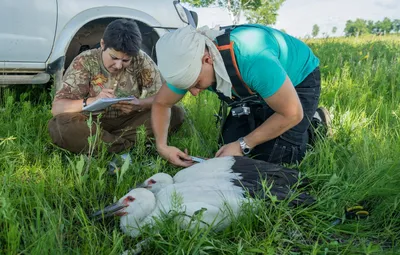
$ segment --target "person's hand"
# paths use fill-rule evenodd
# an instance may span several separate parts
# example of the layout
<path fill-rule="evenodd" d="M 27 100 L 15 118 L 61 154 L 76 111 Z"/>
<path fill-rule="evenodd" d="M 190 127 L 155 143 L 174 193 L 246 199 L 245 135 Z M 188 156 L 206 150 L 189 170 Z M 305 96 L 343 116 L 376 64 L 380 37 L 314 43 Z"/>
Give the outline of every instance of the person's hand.
<path fill-rule="evenodd" d="M 128 114 L 132 112 L 139 112 L 143 110 L 143 108 L 142 103 L 140 99 L 134 98 L 133 100 L 123 101 L 121 101 L 117 103 L 112 105 L 113 108 L 118 109 L 124 113 L 124 114 Z"/>
<path fill-rule="evenodd" d="M 112 89 L 103 88 L 99 94 L 95 97 L 89 97 L 87 100 L 87 105 L 89 105 L 97 100 L 101 98 L 115 98 L 114 90 Z"/>
<path fill-rule="evenodd" d="M 241 151 L 240 143 L 237 141 L 230 143 L 221 147 L 217 152 L 215 155 L 215 157 L 232 156 L 243 156 L 242 149 Z"/>
<path fill-rule="evenodd" d="M 100 92 L 96 97 L 95 96 L 93 101 L 95 101 L 101 98 L 115 98 L 114 90 L 113 89 L 103 88 Z"/>
<path fill-rule="evenodd" d="M 185 152 L 184 152 L 175 147 L 171 146 L 164 146 L 160 147 L 156 147 L 160 155 L 168 161 L 173 164 L 177 166 L 188 167 L 196 163 L 192 161 L 190 156 L 188 154 L 186 149 Z"/>

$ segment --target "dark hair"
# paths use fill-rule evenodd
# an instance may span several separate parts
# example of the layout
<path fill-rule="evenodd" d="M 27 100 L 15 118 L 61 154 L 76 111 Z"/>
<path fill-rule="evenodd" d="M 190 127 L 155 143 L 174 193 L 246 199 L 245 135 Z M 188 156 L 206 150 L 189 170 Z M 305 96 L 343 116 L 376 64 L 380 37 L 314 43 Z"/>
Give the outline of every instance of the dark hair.
<path fill-rule="evenodd" d="M 119 51 L 133 57 L 139 53 L 141 46 L 142 41 L 142 37 L 139 28 L 137 24 L 134 20 L 124 19 L 118 19 L 111 22 L 106 28 L 103 35 L 103 39 L 105 48 L 103 49 L 111 48 L 117 51 Z"/>

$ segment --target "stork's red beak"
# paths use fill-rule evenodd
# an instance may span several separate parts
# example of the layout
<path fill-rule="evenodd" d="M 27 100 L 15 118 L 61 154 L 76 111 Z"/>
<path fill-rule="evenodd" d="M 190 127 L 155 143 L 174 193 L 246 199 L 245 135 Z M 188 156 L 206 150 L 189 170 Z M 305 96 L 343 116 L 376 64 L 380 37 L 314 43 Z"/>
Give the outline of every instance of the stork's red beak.
<path fill-rule="evenodd" d="M 122 216 L 126 214 L 126 212 L 121 211 L 128 206 L 119 202 L 117 202 L 106 207 L 102 210 L 100 210 L 96 212 L 89 217 L 93 218 L 97 218 L 95 217 L 104 218 L 114 216 Z"/>

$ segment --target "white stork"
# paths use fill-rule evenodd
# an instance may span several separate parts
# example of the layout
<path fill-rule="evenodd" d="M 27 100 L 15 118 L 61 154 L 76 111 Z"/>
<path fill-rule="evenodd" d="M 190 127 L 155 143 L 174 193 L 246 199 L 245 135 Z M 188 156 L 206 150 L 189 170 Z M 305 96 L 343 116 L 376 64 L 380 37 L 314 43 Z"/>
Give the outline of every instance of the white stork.
<path fill-rule="evenodd" d="M 114 215 L 121 216 L 120 226 L 124 233 L 134 237 L 140 233 L 140 228 L 148 224 L 154 224 L 154 218 L 159 218 L 171 211 L 175 211 L 183 216 L 178 218 L 179 222 L 183 228 L 192 227 L 193 216 L 200 214 L 201 218 L 196 217 L 201 228 L 211 226 L 216 230 L 221 230 L 229 225 L 233 216 L 238 216 L 243 201 L 251 201 L 251 198 L 246 198 L 247 191 L 251 196 L 262 195 L 266 185 L 261 184 L 264 180 L 270 187 L 269 191 L 279 199 L 283 199 L 291 195 L 292 189 L 299 180 L 299 171 L 245 157 L 223 157 L 221 158 L 214 158 L 179 171 L 173 178 L 169 174 L 159 173 L 146 180 L 143 185 L 146 188 L 137 188 L 132 190 L 116 203 L 107 207 L 102 211 L 97 212 L 92 216 L 109 216 Z M 304 203 L 308 204 L 314 201 L 311 197 L 304 193 L 292 202 L 292 204 Z"/>
<path fill-rule="evenodd" d="M 114 215 L 121 216 L 120 226 L 123 232 L 133 237 L 139 236 L 141 227 L 154 224 L 155 218 L 161 218 L 172 211 L 177 212 L 180 217 L 176 217 L 182 228 L 187 228 L 191 229 L 195 226 L 194 222 L 197 222 L 201 228 L 206 227 L 211 227 L 217 231 L 223 229 L 229 225 L 233 216 L 238 216 L 241 204 L 247 199 L 243 195 L 243 190 L 236 187 L 230 182 L 222 183 L 214 183 L 207 180 L 195 182 L 190 185 L 187 183 L 173 184 L 161 190 L 157 193 L 157 197 L 149 190 L 142 188 L 137 188 L 132 190 L 124 196 L 117 202 L 92 215 L 93 218 L 101 215 L 108 216 Z"/>

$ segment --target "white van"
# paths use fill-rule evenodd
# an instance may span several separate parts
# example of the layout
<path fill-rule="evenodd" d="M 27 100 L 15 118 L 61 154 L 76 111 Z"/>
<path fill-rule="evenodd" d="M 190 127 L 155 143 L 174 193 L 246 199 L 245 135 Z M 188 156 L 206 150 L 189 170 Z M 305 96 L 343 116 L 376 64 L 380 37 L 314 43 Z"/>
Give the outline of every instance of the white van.
<path fill-rule="evenodd" d="M 2 0 L 0 4 L 0 85 L 25 84 L 44 84 L 48 82 L 51 75 L 55 75 L 56 84 L 61 79 L 63 72 L 69 65 L 75 56 L 85 50 L 96 47 L 101 39 L 104 29 L 112 20 L 120 18 L 130 18 L 136 20 L 142 33 L 143 40 L 142 49 L 156 61 L 155 44 L 163 34 L 188 24 L 197 27 L 197 14 L 188 10 L 181 5 L 180 1 L 164 0 Z"/>

